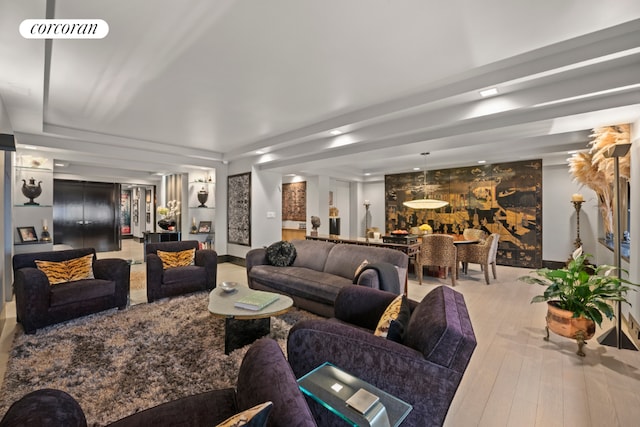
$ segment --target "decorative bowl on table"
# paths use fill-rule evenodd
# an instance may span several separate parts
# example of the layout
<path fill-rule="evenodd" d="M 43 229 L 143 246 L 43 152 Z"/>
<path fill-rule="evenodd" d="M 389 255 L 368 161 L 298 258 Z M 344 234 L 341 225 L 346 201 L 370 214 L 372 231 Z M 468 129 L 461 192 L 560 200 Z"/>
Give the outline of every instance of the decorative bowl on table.
<path fill-rule="evenodd" d="M 223 282 L 218 286 L 225 292 L 231 292 L 235 291 L 238 285 L 238 283 L 236 282 Z"/>

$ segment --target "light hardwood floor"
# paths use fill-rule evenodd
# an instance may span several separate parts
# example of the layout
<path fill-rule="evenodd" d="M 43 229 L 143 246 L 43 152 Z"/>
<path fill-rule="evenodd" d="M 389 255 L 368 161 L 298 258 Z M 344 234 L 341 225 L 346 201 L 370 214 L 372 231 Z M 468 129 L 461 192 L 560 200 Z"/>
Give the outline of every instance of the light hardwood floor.
<path fill-rule="evenodd" d="M 450 427 L 469 426 L 582 426 L 640 426 L 640 352 L 601 346 L 594 337 L 585 347 L 586 358 L 576 356 L 577 347 L 574 341 L 551 334 L 550 342 L 543 341 L 546 309 L 545 304 L 529 304 L 530 299 L 542 289 L 516 281 L 518 277 L 530 271 L 526 269 L 498 266 L 498 279 L 487 285 L 478 266 L 471 264 L 468 275 L 461 275 L 456 289 L 464 295 L 478 342 L 476 349 L 449 411 L 445 425 Z M 3 378 L 15 326 L 14 307 L 10 302 L 7 324 L 0 340 L 0 374 Z M 414 280 L 409 281 L 409 298 L 420 300 L 437 285 L 450 286 L 450 281 L 426 276 L 422 287 Z M 219 264 L 218 279 L 246 283 L 245 269 L 232 264 Z M 141 260 L 141 246 L 124 241 L 122 252 L 98 255 L 101 257 L 114 256 Z M 144 290 L 132 296 L 132 303 L 143 303 L 145 298 Z M 596 338 L 610 327 L 609 322 L 596 332 Z M 138 264 L 133 269 L 143 269 L 145 264 Z"/>

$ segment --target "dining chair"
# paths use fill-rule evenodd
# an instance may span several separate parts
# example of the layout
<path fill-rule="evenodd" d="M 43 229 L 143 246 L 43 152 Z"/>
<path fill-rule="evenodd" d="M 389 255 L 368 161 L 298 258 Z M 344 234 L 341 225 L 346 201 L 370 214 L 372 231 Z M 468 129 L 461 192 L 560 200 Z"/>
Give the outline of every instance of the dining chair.
<path fill-rule="evenodd" d="M 463 230 L 463 236 L 464 240 L 482 240 L 486 239 L 487 235 L 487 234 L 484 230 L 472 228 L 467 228 Z"/>
<path fill-rule="evenodd" d="M 463 265 L 471 263 L 480 264 L 481 268 L 484 272 L 485 280 L 488 285 L 489 283 L 489 266 L 491 265 L 494 280 L 497 279 L 496 270 L 496 261 L 498 245 L 500 235 L 497 233 L 493 233 L 486 238 L 485 240 L 475 244 L 462 245 L 458 247 L 457 258 Z M 464 268 L 462 272 L 467 272 Z"/>
<path fill-rule="evenodd" d="M 422 284 L 423 270 L 423 266 L 432 266 L 445 267 L 447 272 L 451 277 L 452 286 L 455 286 L 456 282 L 458 261 L 457 263 L 457 249 L 454 243 L 454 239 L 452 236 L 443 234 L 430 234 L 422 237 L 422 241 L 419 252 L 416 256 L 415 263 L 416 274 L 420 285 Z"/>

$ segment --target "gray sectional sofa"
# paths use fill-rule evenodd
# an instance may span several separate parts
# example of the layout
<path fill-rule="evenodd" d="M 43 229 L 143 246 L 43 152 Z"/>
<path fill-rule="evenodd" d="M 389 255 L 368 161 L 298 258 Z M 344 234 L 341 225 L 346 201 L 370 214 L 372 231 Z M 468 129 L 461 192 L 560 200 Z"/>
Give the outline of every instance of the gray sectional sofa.
<path fill-rule="evenodd" d="M 246 256 L 246 266 L 248 283 L 250 288 L 286 294 L 291 297 L 297 307 L 326 317 L 334 317 L 334 302 L 338 293 L 343 287 L 353 285 L 356 270 L 365 259 L 370 263 L 389 263 L 396 267 L 400 285 L 400 293 L 405 290 L 408 266 L 408 255 L 396 250 L 370 246 L 346 244 L 309 240 L 295 240 L 291 242 L 296 248 L 296 257 L 291 266 L 281 267 L 270 265 L 267 258 L 266 248 L 251 249 Z M 380 284 L 376 270 L 369 269 L 362 272 L 358 277 L 357 285 L 380 289 Z"/>

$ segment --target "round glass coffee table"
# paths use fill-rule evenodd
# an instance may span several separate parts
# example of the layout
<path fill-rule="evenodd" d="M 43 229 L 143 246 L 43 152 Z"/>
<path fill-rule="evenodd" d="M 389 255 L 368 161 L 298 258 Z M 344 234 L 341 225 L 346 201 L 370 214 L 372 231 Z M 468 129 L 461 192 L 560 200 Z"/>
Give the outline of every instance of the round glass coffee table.
<path fill-rule="evenodd" d="M 245 286 L 236 286 L 233 292 L 227 292 L 219 287 L 212 290 L 209 295 L 208 309 L 211 315 L 225 319 L 225 355 L 258 339 L 270 333 L 270 317 L 285 313 L 291 309 L 293 301 L 289 296 L 268 292 L 268 294 L 277 295 L 278 299 L 260 310 L 251 310 L 235 307 L 237 301 L 257 292 L 263 293 L 267 291 L 256 291 Z"/>

